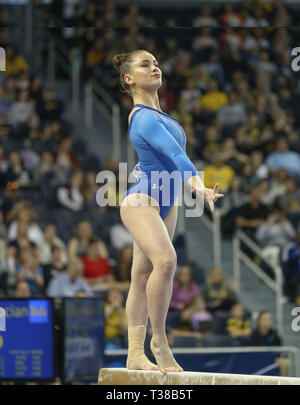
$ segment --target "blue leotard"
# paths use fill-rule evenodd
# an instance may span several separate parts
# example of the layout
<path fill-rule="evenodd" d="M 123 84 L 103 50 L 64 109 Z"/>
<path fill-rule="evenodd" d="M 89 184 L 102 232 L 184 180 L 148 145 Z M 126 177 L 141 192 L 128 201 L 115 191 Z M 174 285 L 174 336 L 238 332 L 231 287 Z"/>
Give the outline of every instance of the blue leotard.
<path fill-rule="evenodd" d="M 143 193 L 151 196 L 159 203 L 160 209 L 160 217 L 165 218 L 173 205 L 181 189 L 183 180 L 185 181 L 190 177 L 197 174 L 197 170 L 186 154 L 186 135 L 180 123 L 169 115 L 157 109 L 141 104 L 136 104 L 132 108 L 139 106 L 141 108 L 135 111 L 132 116 L 129 125 L 129 137 L 137 153 L 140 162 L 141 172 L 141 176 L 134 185 L 130 187 L 124 195 L 122 201 L 128 194 L 137 193 Z M 174 176 L 170 179 L 169 174 L 173 172 Z"/>

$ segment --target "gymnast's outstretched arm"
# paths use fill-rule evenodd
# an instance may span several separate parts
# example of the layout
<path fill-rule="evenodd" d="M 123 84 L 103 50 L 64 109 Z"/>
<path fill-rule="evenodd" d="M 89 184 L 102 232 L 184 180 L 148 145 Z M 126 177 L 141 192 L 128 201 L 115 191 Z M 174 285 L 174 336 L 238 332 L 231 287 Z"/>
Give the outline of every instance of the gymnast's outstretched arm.
<path fill-rule="evenodd" d="M 143 109 L 137 118 L 139 134 L 148 144 L 169 158 L 172 158 L 177 168 L 181 173 L 183 180 L 187 182 L 191 187 L 192 191 L 195 191 L 198 195 L 203 197 L 208 203 L 212 212 L 214 211 L 214 201 L 218 198 L 225 196 L 218 193 L 219 189 L 218 183 L 213 189 L 205 187 L 194 165 L 187 155 L 185 151 L 174 138 L 170 132 L 166 129 L 157 113 L 153 113 L 151 110 Z"/>

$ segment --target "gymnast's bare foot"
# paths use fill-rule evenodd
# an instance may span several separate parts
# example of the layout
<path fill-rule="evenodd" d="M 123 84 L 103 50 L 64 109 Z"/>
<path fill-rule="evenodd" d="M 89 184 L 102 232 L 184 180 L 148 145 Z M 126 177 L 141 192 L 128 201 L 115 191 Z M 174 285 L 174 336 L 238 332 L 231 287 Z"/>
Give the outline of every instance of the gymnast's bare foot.
<path fill-rule="evenodd" d="M 150 370 L 154 371 L 155 370 L 159 370 L 159 367 L 148 359 L 144 353 L 138 353 L 140 354 L 134 353 L 130 353 L 129 351 L 126 364 L 127 369 L 132 370 Z"/>
<path fill-rule="evenodd" d="M 183 368 L 176 362 L 170 349 L 166 338 L 161 338 L 153 336 L 150 343 L 150 347 L 153 354 L 159 367 L 159 369 L 164 375 L 168 372 L 182 372 Z"/>

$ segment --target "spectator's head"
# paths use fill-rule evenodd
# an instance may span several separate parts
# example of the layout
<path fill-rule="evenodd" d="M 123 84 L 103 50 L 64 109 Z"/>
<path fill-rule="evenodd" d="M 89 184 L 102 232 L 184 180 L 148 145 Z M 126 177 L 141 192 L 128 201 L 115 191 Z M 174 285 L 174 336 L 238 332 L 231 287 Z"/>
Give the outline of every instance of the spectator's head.
<path fill-rule="evenodd" d="M 288 151 L 289 149 L 288 143 L 286 139 L 282 137 L 278 139 L 276 143 L 276 148 L 277 152 L 284 153 Z"/>
<path fill-rule="evenodd" d="M 44 101 L 49 102 L 47 101 L 52 101 L 54 98 L 54 94 L 53 90 L 49 87 L 42 89 L 42 96 Z"/>
<path fill-rule="evenodd" d="M 212 125 L 207 128 L 205 132 L 205 137 L 208 143 L 209 142 L 217 142 L 219 135 L 217 127 L 216 127 Z"/>
<path fill-rule="evenodd" d="M 31 129 L 38 129 L 40 126 L 40 119 L 38 114 L 34 114 L 30 116 L 27 122 L 28 127 Z"/>
<path fill-rule="evenodd" d="M 62 140 L 59 146 L 59 152 L 62 153 L 70 153 L 72 149 L 72 145 L 73 143 L 72 138 L 68 137 Z"/>
<path fill-rule="evenodd" d="M 71 188 L 78 188 L 78 189 L 82 187 L 83 181 L 83 173 L 80 171 L 75 171 L 71 176 L 69 181 L 70 187 Z"/>
<path fill-rule="evenodd" d="M 91 238 L 92 234 L 92 229 L 91 225 L 89 221 L 83 220 L 85 221 L 80 221 L 77 226 L 76 237 L 79 239 L 84 240 L 88 240 Z"/>
<path fill-rule="evenodd" d="M 238 95 L 235 91 L 231 91 L 228 96 L 228 98 L 229 104 L 233 105 L 238 103 L 239 100 Z"/>
<path fill-rule="evenodd" d="M 221 269 L 215 266 L 214 266 L 209 270 L 208 275 L 208 283 L 215 286 L 219 286 L 223 284 L 224 283 L 224 279 L 223 274 Z"/>
<path fill-rule="evenodd" d="M 11 151 L 9 154 L 9 163 L 11 167 L 22 167 L 23 164 L 22 161 L 20 154 L 16 151 Z"/>
<path fill-rule="evenodd" d="M 250 153 L 250 162 L 253 169 L 258 169 L 263 163 L 263 155 L 262 151 L 258 150 L 256 150 Z"/>
<path fill-rule="evenodd" d="M 189 265 L 184 265 L 180 267 L 179 266 L 178 272 L 176 276 L 176 279 L 179 285 L 182 287 L 190 286 L 191 285 L 193 281 L 192 276 L 192 271 Z"/>
<path fill-rule="evenodd" d="M 17 238 L 27 238 L 28 234 L 28 231 L 29 227 L 28 223 L 24 222 L 25 223 L 19 223 L 17 227 Z"/>
<path fill-rule="evenodd" d="M 52 166 L 54 162 L 54 157 L 51 151 L 44 151 L 42 152 L 41 161 L 41 165 L 44 166 Z"/>
<path fill-rule="evenodd" d="M 296 179 L 292 177 L 288 177 L 286 180 L 286 190 L 288 194 L 293 193 L 295 192 L 297 188 L 297 184 Z"/>
<path fill-rule="evenodd" d="M 222 153 L 218 152 L 214 152 L 216 153 L 213 153 L 211 160 L 213 166 L 215 166 L 217 168 L 221 168 L 224 164 L 224 159 Z"/>
<path fill-rule="evenodd" d="M 264 311 L 260 313 L 258 318 L 257 321 L 257 328 L 261 334 L 266 334 L 270 331 L 272 324 L 272 318 L 270 313 L 266 311 Z"/>
<path fill-rule="evenodd" d="M 67 269 L 66 271 L 69 277 L 72 281 L 75 281 L 77 278 L 82 276 L 83 272 L 83 265 L 82 261 L 78 258 L 75 258 L 71 260 L 67 267 Z"/>
<path fill-rule="evenodd" d="M 114 306 L 120 307 L 124 307 L 124 298 L 123 294 L 121 290 L 117 288 L 110 288 L 107 293 L 106 298 L 106 302 L 111 305 Z"/>
<path fill-rule="evenodd" d="M 23 281 L 18 281 L 15 287 L 14 294 L 15 297 L 18 298 L 30 298 L 31 296 L 31 292 L 29 284 L 26 281 L 22 280 Z"/>
<path fill-rule="evenodd" d="M 87 255 L 89 258 L 96 259 L 102 256 L 99 248 L 99 245 L 101 242 L 98 238 L 94 237 L 92 237 L 89 242 L 88 244 Z"/>
<path fill-rule="evenodd" d="M 137 95 L 146 91 L 156 91 L 160 88 L 162 81 L 162 73 L 154 56 L 150 53 L 144 50 L 136 50 L 129 52 L 115 55 L 112 60 L 115 69 L 119 72 L 121 89 L 133 96 Z M 159 74 L 159 77 L 155 77 L 154 74 Z"/>
<path fill-rule="evenodd" d="M 52 260 L 54 262 L 60 262 L 62 258 L 62 248 L 59 246 L 54 244 L 51 248 Z"/>
<path fill-rule="evenodd" d="M 26 89 L 21 89 L 19 92 L 18 96 L 18 100 L 23 102 L 27 102 L 29 100 L 30 96 L 30 94 L 28 90 Z"/>
<path fill-rule="evenodd" d="M 261 179 L 257 185 L 257 187 L 261 196 L 264 196 L 268 194 L 270 190 L 270 185 L 268 181 L 269 180 L 264 179 L 262 181 Z"/>
<path fill-rule="evenodd" d="M 53 224 L 49 224 L 45 226 L 43 234 L 44 234 L 44 240 L 49 243 L 53 242 L 54 237 L 55 239 L 56 233 L 56 228 Z"/>
<path fill-rule="evenodd" d="M 243 305 L 239 303 L 236 303 L 231 306 L 230 311 L 232 317 L 238 319 L 242 319 L 244 315 L 244 309 Z"/>
<path fill-rule="evenodd" d="M 35 211 L 28 207 L 23 207 L 25 208 L 21 208 L 19 212 L 18 211 L 17 219 L 19 223 L 25 223 L 29 225 L 33 223 L 34 222 L 36 218 L 36 214 Z"/>
<path fill-rule="evenodd" d="M 261 195 L 260 191 L 258 187 L 252 187 L 250 190 L 250 199 L 251 203 L 260 203 L 261 201 Z"/>
<path fill-rule="evenodd" d="M 208 92 L 215 92 L 219 90 L 218 85 L 218 83 L 216 79 L 215 78 L 211 78 L 208 83 Z"/>

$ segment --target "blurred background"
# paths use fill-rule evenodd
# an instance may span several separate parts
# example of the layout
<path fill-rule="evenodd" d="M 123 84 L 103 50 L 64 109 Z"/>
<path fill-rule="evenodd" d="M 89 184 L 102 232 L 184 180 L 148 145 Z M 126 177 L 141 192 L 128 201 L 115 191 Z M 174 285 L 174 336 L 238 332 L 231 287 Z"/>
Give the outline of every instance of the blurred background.
<path fill-rule="evenodd" d="M 225 1 L 70 0 L 24 1 L 0 1 L 0 45 L 6 52 L 6 70 L 0 73 L 0 306 L 6 310 L 6 318 L 0 322 L 0 383 L 79 384 L 96 384 L 99 367 L 125 367 L 127 351 L 127 322 L 125 304 L 130 281 L 133 239 L 121 223 L 118 202 L 122 196 L 109 188 L 106 196 L 117 201 L 116 206 L 98 207 L 95 196 L 101 184 L 95 181 L 100 170 L 113 171 L 119 183 L 119 162 L 127 162 L 131 172 L 138 160 L 128 137 L 127 117 L 133 104 L 129 94 L 120 92 L 118 75 L 112 68 L 112 56 L 135 49 L 145 49 L 155 56 L 163 73 L 163 84 L 158 91 L 161 109 L 181 123 L 187 135 L 187 154 L 204 176 L 205 185 L 211 188 L 217 181 L 225 197 L 219 201 L 214 216 L 208 210 L 198 219 L 184 217 L 184 207 L 180 207 L 174 243 L 178 261 L 167 324 L 169 342 L 176 358 L 185 370 L 269 375 L 300 376 L 300 280 L 300 140 L 299 136 L 300 76 L 292 67 L 292 49 L 300 45 L 300 8 L 296 1 Z M 149 342 L 151 327 L 149 322 L 145 348 L 150 358 Z"/>

